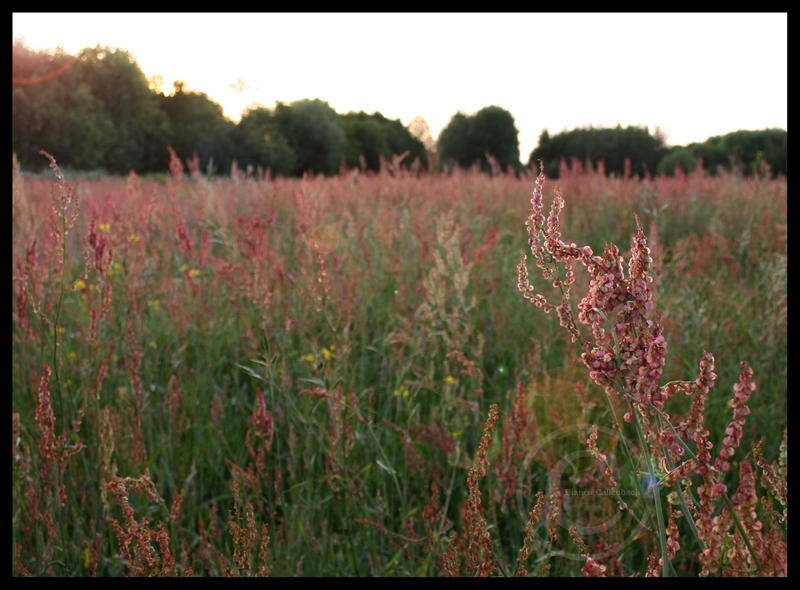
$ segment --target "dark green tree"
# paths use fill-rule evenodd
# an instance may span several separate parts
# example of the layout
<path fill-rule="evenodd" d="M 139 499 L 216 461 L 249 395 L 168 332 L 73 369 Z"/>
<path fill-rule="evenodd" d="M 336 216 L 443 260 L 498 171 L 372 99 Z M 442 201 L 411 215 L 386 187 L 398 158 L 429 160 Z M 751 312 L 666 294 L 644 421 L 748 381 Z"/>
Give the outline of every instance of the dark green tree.
<path fill-rule="evenodd" d="M 490 164 L 486 158 L 486 154 L 492 155 L 503 170 L 511 167 L 517 172 L 520 168 L 520 160 L 518 133 L 513 117 L 509 112 L 497 106 L 490 106 L 482 109 L 475 114 L 472 125 L 472 139 L 478 149 L 482 148 L 481 161 L 481 167 L 485 172 L 490 170 Z"/>
<path fill-rule="evenodd" d="M 744 175 L 751 175 L 759 169 L 762 159 L 766 161 L 771 175 L 787 174 L 787 131 L 780 129 L 765 129 L 763 130 L 740 130 L 723 135 L 710 137 L 704 142 L 692 143 L 686 146 L 677 146 L 668 151 L 659 163 L 658 172 L 662 174 L 673 175 L 676 163 L 687 173 L 695 168 L 698 161 L 702 160 L 704 170 L 712 175 L 722 171 L 736 170 Z"/>
<path fill-rule="evenodd" d="M 114 139 L 105 154 L 105 166 L 109 171 L 123 174 L 130 170 L 147 171 L 158 168 L 159 143 L 163 138 L 167 128 L 165 119 L 159 111 L 157 98 L 150 89 L 146 78 L 136 62 L 127 51 L 118 49 L 98 47 L 83 51 L 83 58 L 73 71 L 82 83 L 86 84 L 112 122 L 115 130 Z"/>
<path fill-rule="evenodd" d="M 346 138 L 346 165 L 351 168 L 360 166 L 362 156 L 367 170 L 379 171 L 381 155 L 387 159 L 390 155 L 387 135 L 380 122 L 362 112 L 357 114 L 352 112 L 341 116 Z"/>
<path fill-rule="evenodd" d="M 102 103 L 96 99 L 89 85 L 79 80 L 69 71 L 79 62 L 77 56 L 68 56 L 62 52 L 48 53 L 36 53 L 18 44 L 13 51 L 14 83 L 12 95 L 12 145 L 22 166 L 31 169 L 43 168 L 46 164 L 39 153 L 42 149 L 59 155 L 63 166 L 79 169 L 97 169 L 105 167 L 105 155 L 113 143 L 116 131 L 108 114 L 104 112 Z"/>
<path fill-rule="evenodd" d="M 379 112 L 367 114 L 362 111 L 343 114 L 341 118 L 347 141 L 346 148 L 346 164 L 350 167 L 358 167 L 363 156 L 367 170 L 378 171 L 380 167 L 380 157 L 389 160 L 395 155 L 406 153 L 400 164 L 404 166 L 410 165 L 414 160 L 418 160 L 423 167 L 427 167 L 424 144 L 412 135 L 400 120 L 391 120 L 385 117 Z"/>
<path fill-rule="evenodd" d="M 327 103 L 318 99 L 304 99 L 287 104 L 277 103 L 273 116 L 279 132 L 287 141 L 296 158 L 291 174 L 298 176 L 305 172 L 333 175 L 337 173 L 341 164 L 345 160 L 346 138 L 339 116 Z"/>
<path fill-rule="evenodd" d="M 127 51 L 99 47 L 85 49 L 73 57 L 60 52 L 35 52 L 16 42 L 12 52 L 13 73 L 12 114 L 13 123 L 12 144 L 22 166 L 37 169 L 42 167 L 39 150 L 43 149 L 53 154 L 61 165 L 78 169 L 103 168 L 109 172 L 125 174 L 131 169 L 141 172 L 154 169 L 160 141 L 166 132 L 167 121 L 158 108 L 157 98 L 149 88 L 145 76 Z"/>
<path fill-rule="evenodd" d="M 759 168 L 762 159 L 767 161 L 771 174 L 787 174 L 787 132 L 782 129 L 773 128 L 761 130 L 739 130 L 722 136 L 710 138 L 709 141 L 713 141 L 728 153 L 732 164 L 736 165 L 745 175 L 751 175 Z"/>
<path fill-rule="evenodd" d="M 470 138 L 471 123 L 469 117 L 461 112 L 457 112 L 451 118 L 447 126 L 442 129 L 437 140 L 437 149 L 442 165 L 452 167 L 454 164 L 466 169 L 481 156 L 473 148 Z"/>
<path fill-rule="evenodd" d="M 277 121 L 269 109 L 262 107 L 255 107 L 246 111 L 232 133 L 234 147 L 234 156 L 240 168 L 245 169 L 249 166 L 267 169 L 274 175 L 289 176 L 295 173 L 296 156 L 287 138 L 282 134 Z"/>
<path fill-rule="evenodd" d="M 676 168 L 679 168 L 683 173 L 688 174 L 697 167 L 697 156 L 691 147 L 683 146 L 675 146 L 667 151 L 660 161 L 657 168 L 657 174 L 670 176 L 674 175 Z"/>
<path fill-rule="evenodd" d="M 201 166 L 207 166 L 211 161 L 220 171 L 228 171 L 232 162 L 234 149 L 232 135 L 235 125 L 224 116 L 222 108 L 204 93 L 198 92 L 185 92 L 183 83 L 179 81 L 174 84 L 175 92 L 170 96 L 160 95 L 160 106 L 169 123 L 169 130 L 166 140 L 167 145 L 173 148 L 180 159 L 185 160 L 197 155 Z M 169 156 L 164 147 L 165 162 L 168 166 Z"/>
<path fill-rule="evenodd" d="M 489 172 L 493 169 L 487 154 L 491 156 L 504 171 L 510 166 L 515 170 L 520 170 L 518 133 L 512 114 L 498 106 L 490 106 L 482 109 L 473 115 L 468 116 L 460 112 L 456 113 L 440 134 L 437 143 L 440 160 L 444 165 L 456 164 L 464 168 L 468 168 L 477 162 L 482 171 Z"/>
<path fill-rule="evenodd" d="M 663 136 L 658 132 L 651 135 L 647 127 L 630 126 L 625 128 L 618 124 L 616 128 L 579 128 L 557 134 L 551 137 L 546 130 L 541 134 L 538 146 L 532 151 L 528 160 L 528 166 L 537 166 L 540 159 L 544 165 L 546 174 L 554 178 L 558 178 L 560 162 L 564 159 L 568 164 L 574 159 L 584 162 L 588 160 L 595 167 L 602 161 L 607 173 L 621 175 L 626 173 L 626 159 L 630 164 L 630 172 L 641 177 L 648 173 L 655 173 L 659 162 L 666 151 Z"/>

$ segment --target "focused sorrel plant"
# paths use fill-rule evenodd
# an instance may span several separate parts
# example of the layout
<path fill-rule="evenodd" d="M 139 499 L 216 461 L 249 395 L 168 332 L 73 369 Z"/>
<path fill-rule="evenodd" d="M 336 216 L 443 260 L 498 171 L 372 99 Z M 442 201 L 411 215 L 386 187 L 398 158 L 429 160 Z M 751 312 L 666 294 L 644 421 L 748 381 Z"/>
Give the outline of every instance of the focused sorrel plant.
<path fill-rule="evenodd" d="M 661 316 L 654 310 L 652 260 L 645 235 L 636 216 L 636 232 L 633 236 L 627 274 L 618 246 L 607 242 L 602 256 L 596 256 L 590 246 L 581 247 L 562 241 L 559 214 L 565 202 L 557 188 L 547 219 L 543 211 L 544 173 L 536 177 L 530 212 L 526 222 L 529 248 L 544 279 L 560 290 L 561 300 L 555 305 L 535 291 L 528 278 L 527 256 L 523 250 L 517 273 L 518 288 L 525 298 L 547 313 L 554 310 L 573 343 L 578 342 L 582 350 L 581 358 L 593 382 L 604 390 L 616 428 L 623 427 L 617 419 L 616 404 L 628 408 L 622 419 L 635 427 L 641 457 L 623 441 L 633 474 L 645 476 L 636 478 L 645 513 L 657 538 L 658 552 L 650 555 L 647 574 L 676 575 L 672 562 L 680 545 L 674 514 L 682 515 L 687 527 L 697 542 L 701 575 L 786 575 L 785 541 L 779 538 L 776 551 L 775 530 L 768 531 L 773 543 L 765 543 L 764 525 L 758 518 L 754 470 L 746 455 L 740 462 L 739 488 L 730 498 L 723 480 L 742 438 L 742 427 L 750 411 L 747 400 L 756 388 L 752 371 L 745 361 L 730 404 L 733 413 L 716 460 L 712 462 L 713 443 L 705 426 L 705 401 L 716 378 L 713 355 L 706 351 L 700 362 L 700 376 L 695 380 L 658 383 L 666 363 L 667 347 Z M 574 309 L 571 296 L 575 263 L 583 264 L 590 277 L 589 290 Z M 690 409 L 681 421 L 667 413 L 666 403 L 679 392 L 694 397 Z M 604 567 L 582 550 L 587 572 L 602 573 Z M 677 514 L 661 503 L 667 489 L 681 510 Z M 779 471 L 764 464 L 761 469 L 765 480 Z M 594 454 L 605 459 L 591 437 Z M 579 325 L 588 326 L 589 336 L 585 336 Z M 697 480 L 697 499 L 690 490 Z M 620 509 L 632 509 L 622 502 Z"/>

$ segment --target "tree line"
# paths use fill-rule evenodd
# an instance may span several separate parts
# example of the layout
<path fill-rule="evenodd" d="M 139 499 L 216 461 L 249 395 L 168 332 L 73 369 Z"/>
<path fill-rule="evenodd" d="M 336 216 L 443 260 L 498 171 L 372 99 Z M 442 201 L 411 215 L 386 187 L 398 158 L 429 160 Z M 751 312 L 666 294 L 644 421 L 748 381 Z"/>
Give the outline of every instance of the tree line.
<path fill-rule="evenodd" d="M 220 106 L 203 93 L 187 91 L 182 82 L 175 82 L 171 95 L 155 90 L 128 51 L 97 46 L 70 56 L 62 51 L 33 51 L 17 40 L 12 51 L 13 95 L 12 103 L 13 149 L 23 169 L 42 169 L 41 149 L 57 155 L 60 165 L 77 170 L 102 170 L 114 174 L 163 172 L 169 169 L 169 146 L 181 160 L 195 159 L 208 172 L 226 174 L 234 163 L 241 169 L 269 169 L 273 175 L 299 176 L 305 173 L 334 175 L 344 167 L 378 171 L 383 160 L 399 159 L 400 165 L 444 169 L 474 167 L 486 173 L 521 172 L 518 132 L 512 114 L 497 105 L 488 106 L 473 114 L 456 113 L 434 141 L 424 120 L 419 117 L 407 127 L 378 113 L 353 112 L 340 114 L 320 99 L 276 103 L 274 108 L 251 106 L 236 124 L 225 117 Z M 542 165 L 549 177 L 557 179 L 562 162 L 602 163 L 607 174 L 673 174 L 678 168 L 688 173 L 700 163 L 710 173 L 734 169 L 746 175 L 761 171 L 763 159 L 772 175 L 787 173 L 787 131 L 779 129 L 741 130 L 685 146 L 667 147 L 660 132 L 651 133 L 647 127 L 570 129 L 551 136 L 545 129 L 527 160 L 526 167 Z"/>
<path fill-rule="evenodd" d="M 377 171 L 382 158 L 389 160 L 398 155 L 402 166 L 418 160 L 423 167 L 427 166 L 426 147 L 422 139 L 415 136 L 398 120 L 391 120 L 378 113 L 338 113 L 324 101 L 304 99 L 287 104 L 278 102 L 274 108 L 251 107 L 236 124 L 225 117 L 220 106 L 203 93 L 187 91 L 182 82 L 175 82 L 172 95 L 155 91 L 130 54 L 126 50 L 98 47 L 81 51 L 76 57 L 60 51 L 36 52 L 17 42 L 13 45 L 13 149 L 23 169 L 42 169 L 41 149 L 58 156 L 59 165 L 76 170 L 102 170 L 114 174 L 163 172 L 169 169 L 169 146 L 181 160 L 196 159 L 206 170 L 227 173 L 235 162 L 242 169 L 261 167 L 275 175 L 298 176 L 304 173 L 335 175 L 343 165 Z"/>

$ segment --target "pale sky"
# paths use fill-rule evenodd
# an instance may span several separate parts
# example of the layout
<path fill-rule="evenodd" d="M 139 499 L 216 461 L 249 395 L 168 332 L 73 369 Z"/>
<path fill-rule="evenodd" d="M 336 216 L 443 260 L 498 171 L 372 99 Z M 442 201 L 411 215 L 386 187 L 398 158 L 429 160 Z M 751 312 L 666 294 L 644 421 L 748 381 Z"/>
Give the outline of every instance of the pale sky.
<path fill-rule="evenodd" d="M 354 111 L 376 112 L 408 124 L 417 116 L 425 118 L 435 139 L 457 110 L 469 115 L 495 104 L 512 113 L 519 133 L 521 161 L 526 162 L 543 128 L 551 134 L 588 125 L 604 127 L 638 125 L 661 129 L 670 145 L 690 143 L 741 129 L 787 128 L 787 13 L 151 13 L 13 13 L 12 35 L 34 49 L 62 48 L 70 53 L 99 45 L 127 49 L 147 76 L 162 75 L 168 93 L 174 80 L 184 80 L 186 90 L 205 92 L 235 122 L 251 103 L 273 108 L 276 101 L 288 102 L 305 98 L 321 98 L 339 113 Z M 244 81 L 239 91 L 230 87 Z"/>

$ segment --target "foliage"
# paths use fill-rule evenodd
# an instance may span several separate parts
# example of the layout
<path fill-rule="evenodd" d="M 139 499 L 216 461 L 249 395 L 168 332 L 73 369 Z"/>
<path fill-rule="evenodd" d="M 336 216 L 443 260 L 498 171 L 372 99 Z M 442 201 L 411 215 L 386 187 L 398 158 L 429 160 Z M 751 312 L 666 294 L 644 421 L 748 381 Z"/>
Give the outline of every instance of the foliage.
<path fill-rule="evenodd" d="M 509 112 L 497 106 L 487 106 L 469 117 L 460 112 L 456 113 L 441 133 L 437 142 L 438 151 L 442 164 L 454 163 L 466 169 L 477 163 L 482 171 L 496 174 L 509 168 L 520 171 L 518 134 L 513 117 Z"/>
<path fill-rule="evenodd" d="M 720 169 L 729 171 L 734 170 L 746 175 L 765 173 L 774 175 L 787 173 L 787 131 L 780 129 L 765 129 L 763 130 L 740 130 L 720 136 L 714 136 L 701 143 L 694 143 L 669 151 L 659 164 L 658 170 L 660 174 L 673 174 L 677 164 L 685 174 L 692 170 L 701 162 L 704 169 L 712 174 L 717 174 Z M 762 161 L 768 166 L 762 170 Z"/>
<path fill-rule="evenodd" d="M 12 66 L 15 83 L 12 94 L 13 146 L 24 168 L 36 166 L 41 159 L 38 152 L 43 149 L 65 154 L 61 164 L 78 169 L 102 168 L 110 172 L 123 174 L 133 169 L 145 172 L 158 169 L 166 149 L 161 154 L 158 145 L 163 144 L 168 123 L 158 108 L 158 102 L 137 64 L 126 51 L 99 47 L 84 50 L 75 57 L 58 52 L 33 52 L 20 43 L 15 43 L 12 54 Z"/>
<path fill-rule="evenodd" d="M 760 171 L 762 158 L 768 163 L 770 174 L 787 174 L 787 140 L 788 136 L 785 130 L 774 128 L 754 131 L 741 130 L 723 135 L 709 138 L 708 142 L 721 144 L 731 156 L 736 166 L 740 167 L 743 173 L 750 175 Z"/>
<path fill-rule="evenodd" d="M 242 169 L 246 170 L 248 166 L 255 168 L 260 167 L 267 169 L 274 175 L 290 176 L 296 168 L 296 156 L 287 139 L 280 131 L 272 112 L 268 109 L 261 107 L 255 107 L 246 111 L 232 133 L 233 141 L 236 147 L 235 155 L 238 166 Z"/>
<path fill-rule="evenodd" d="M 340 115 L 321 99 L 276 104 L 276 108 L 252 107 L 236 125 L 224 117 L 221 107 L 203 93 L 186 91 L 182 82 L 175 81 L 175 91 L 168 96 L 153 90 L 130 53 L 106 47 L 87 48 L 72 57 L 61 50 L 34 52 L 18 40 L 12 46 L 12 147 L 23 169 L 41 171 L 40 149 L 61 155 L 58 160 L 67 169 L 118 174 L 167 172 L 171 148 L 181 160 L 219 174 L 228 173 L 235 159 L 239 169 L 268 170 L 274 175 L 299 176 L 306 172 L 333 175 L 343 166 L 378 171 L 382 160 L 388 162 L 405 153 L 398 164 L 407 167 L 418 161 L 420 168 L 458 166 L 465 169 L 477 164 L 478 169 L 495 175 L 510 168 L 520 173 L 518 133 L 511 113 L 497 106 L 487 106 L 471 116 L 456 112 L 435 143 L 424 120 L 417 118 L 406 129 L 399 120 L 389 120 L 380 113 L 353 112 Z M 787 134 L 785 130 L 738 131 L 701 142 L 666 149 L 658 131 L 652 136 L 646 128 L 618 126 L 614 129 L 594 128 L 568 130 L 552 136 L 545 129 L 528 160 L 528 167 L 542 161 L 547 175 L 558 179 L 562 167 L 588 164 L 619 176 L 674 173 L 677 166 L 686 174 L 701 162 L 706 171 L 735 170 L 746 175 L 768 172 L 762 168 L 762 158 L 772 175 L 787 173 Z"/>
<path fill-rule="evenodd" d="M 319 99 L 310 100 L 305 99 L 286 104 L 279 102 L 273 112 L 273 117 L 279 133 L 284 136 L 295 156 L 294 166 L 290 172 L 297 177 L 306 171 L 317 174 L 332 175 L 338 172 L 341 162 L 345 159 L 346 137 L 337 113 L 325 102 Z"/>
<path fill-rule="evenodd" d="M 562 160 L 570 163 L 574 160 L 581 162 L 591 162 L 592 166 L 602 165 L 605 171 L 620 176 L 632 174 L 642 177 L 648 173 L 653 174 L 656 170 L 665 148 L 663 139 L 658 132 L 654 135 L 650 134 L 647 127 L 628 126 L 624 129 L 618 124 L 616 128 L 580 128 L 562 132 L 552 136 L 545 129 L 540 136 L 538 146 L 532 151 L 528 160 L 528 166 L 535 165 L 541 160 L 546 174 L 550 177 L 557 178 L 560 172 L 560 164 Z"/>
<path fill-rule="evenodd" d="M 408 166 L 417 158 L 423 167 L 427 167 L 427 161 L 425 157 L 425 147 L 419 139 L 415 138 L 399 120 L 389 120 L 378 112 L 369 115 L 363 112 L 351 112 L 340 116 L 347 139 L 346 163 L 349 168 L 360 167 L 362 155 L 366 169 L 375 172 L 379 171 L 382 158 L 389 162 L 393 156 L 405 154 L 400 161 L 401 165 Z"/>
<path fill-rule="evenodd" d="M 339 115 L 322 100 L 301 100 L 288 104 L 278 103 L 275 109 L 251 108 L 236 125 L 224 117 L 221 107 L 203 93 L 186 91 L 182 82 L 176 80 L 174 93 L 166 95 L 152 91 L 137 64 L 126 51 L 103 48 L 86 49 L 74 57 L 61 52 L 34 52 L 18 41 L 13 48 L 13 147 L 23 169 L 39 169 L 41 149 L 63 154 L 61 165 L 75 170 L 103 170 L 118 174 L 168 171 L 171 148 L 180 159 L 209 170 L 227 173 L 235 159 L 241 170 L 261 168 L 277 175 L 300 176 L 305 172 L 335 174 L 343 163 L 351 167 L 359 166 L 363 156 L 368 170 L 378 171 L 381 156 L 388 161 L 403 153 L 403 167 L 417 160 L 426 168 L 425 147 L 397 120 L 389 120 L 379 113 Z"/>
<path fill-rule="evenodd" d="M 171 147 L 182 160 L 190 160 L 196 153 L 200 164 L 205 167 L 212 163 L 220 169 L 226 171 L 230 169 L 234 147 L 232 135 L 235 125 L 224 117 L 221 107 L 216 103 L 210 100 L 206 94 L 198 92 L 185 92 L 182 82 L 175 82 L 175 93 L 169 96 L 159 95 L 161 109 L 165 114 L 169 123 L 169 132 L 165 138 L 167 145 Z M 169 155 L 165 149 L 158 168 L 166 170 L 169 163 Z"/>

